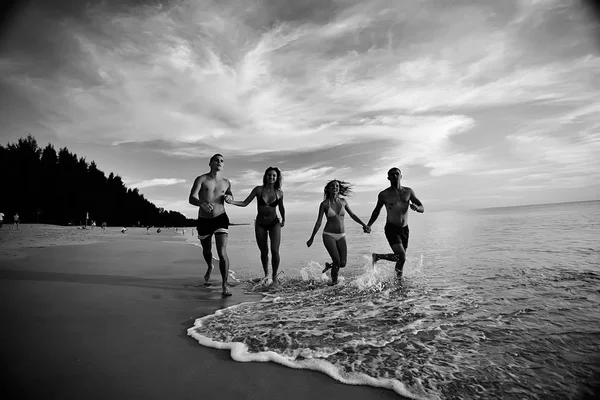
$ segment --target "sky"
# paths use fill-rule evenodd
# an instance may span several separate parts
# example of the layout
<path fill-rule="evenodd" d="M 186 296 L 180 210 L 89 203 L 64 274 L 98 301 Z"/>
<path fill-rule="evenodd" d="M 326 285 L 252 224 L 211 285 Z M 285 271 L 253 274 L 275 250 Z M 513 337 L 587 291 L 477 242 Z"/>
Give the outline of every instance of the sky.
<path fill-rule="evenodd" d="M 428 212 L 517 205 L 600 199 L 600 20 L 588 2 L 572 0 L 182 0 L 31 1 L 16 3 L 0 20 L 0 140 L 3 146 L 31 133 L 42 147 L 50 143 L 94 162 L 108 175 L 112 171 L 156 205 L 195 218 L 198 210 L 187 201 L 195 177 L 209 171 L 209 156 L 219 152 L 225 159 L 223 176 L 230 179 L 235 199 L 243 199 L 261 182 L 265 168 L 275 165 L 283 171 L 284 200 L 289 220 L 316 216 L 326 182 L 335 178 L 354 184 L 349 204 L 358 216 L 370 216 L 379 192 L 389 186 L 387 170 L 394 166 L 402 169 L 402 184 L 412 188 Z M 226 207 L 233 220 L 250 221 L 256 213 L 255 203 L 246 208 Z"/>

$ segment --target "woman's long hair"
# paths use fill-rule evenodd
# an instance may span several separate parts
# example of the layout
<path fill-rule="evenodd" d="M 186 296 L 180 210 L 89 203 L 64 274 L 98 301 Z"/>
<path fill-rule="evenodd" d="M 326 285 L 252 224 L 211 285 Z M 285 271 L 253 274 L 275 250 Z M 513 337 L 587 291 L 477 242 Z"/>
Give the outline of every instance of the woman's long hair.
<path fill-rule="evenodd" d="M 335 183 L 333 182 L 338 182 L 339 188 L 339 193 L 338 191 L 339 196 L 350 196 L 352 193 L 352 187 L 353 185 L 348 182 L 334 179 L 330 181 L 325 185 L 324 190 L 324 200 L 329 198 L 330 195 L 328 189 L 330 184 Z"/>
<path fill-rule="evenodd" d="M 276 190 L 280 190 L 282 186 L 283 182 L 283 179 L 281 171 L 276 167 L 271 167 L 271 166 L 266 169 L 264 174 L 263 177 L 263 186 L 264 188 L 267 184 L 267 174 L 271 171 L 275 171 L 277 175 L 277 179 L 274 183 L 274 189 Z"/>

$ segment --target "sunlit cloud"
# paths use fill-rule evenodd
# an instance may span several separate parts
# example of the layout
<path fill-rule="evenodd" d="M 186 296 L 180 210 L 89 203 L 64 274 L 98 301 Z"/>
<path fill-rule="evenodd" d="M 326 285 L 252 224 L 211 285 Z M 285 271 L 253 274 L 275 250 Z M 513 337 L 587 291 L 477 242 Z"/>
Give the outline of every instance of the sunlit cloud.
<path fill-rule="evenodd" d="M 139 182 L 127 182 L 127 185 L 140 189 L 158 186 L 168 186 L 175 185 L 181 183 L 186 183 L 186 179 L 170 178 L 159 178 L 157 179 L 146 180 Z"/>
<path fill-rule="evenodd" d="M 296 169 L 286 170 L 283 174 L 284 189 L 290 188 L 293 190 L 307 192 L 322 192 L 322 188 L 329 180 L 338 179 L 342 180 L 347 179 L 350 172 L 350 168 L 336 168 L 329 166 L 321 166 L 315 165 Z M 242 187 L 250 188 L 258 185 L 262 185 L 262 178 L 265 171 L 259 171 L 249 170 L 242 173 L 241 176 L 231 180 L 232 183 L 238 184 Z"/>
<path fill-rule="evenodd" d="M 0 86 L 20 99 L 19 107 L 5 111 L 9 133 L 42 127 L 47 137 L 84 147 L 96 144 L 115 149 L 137 149 L 144 156 L 120 175 L 138 177 L 132 185 L 140 189 L 181 185 L 199 175 L 198 162 L 207 169 L 207 158 L 217 152 L 225 154 L 228 176 L 235 190 L 244 192 L 261 183 L 265 167 L 276 164 L 284 168 L 284 187 L 290 206 L 302 208 L 333 177 L 353 182 L 358 204 L 386 185 L 387 169 L 399 165 L 430 196 L 444 196 L 444 182 L 467 186 L 477 180 L 479 193 L 463 193 L 473 201 L 494 197 L 492 179 L 501 178 L 526 192 L 561 182 L 575 187 L 598 184 L 599 119 L 600 55 L 594 45 L 593 22 L 578 1 L 538 0 L 464 2 L 379 0 L 293 2 L 189 1 L 147 5 L 138 2 L 117 11 L 107 1 L 86 9 L 86 18 L 68 17 L 44 21 L 56 35 L 53 57 L 41 57 L 17 46 L 0 55 Z M 157 179 L 160 167 L 148 168 L 155 156 L 170 175 L 188 178 Z M 175 205 L 177 200 L 155 192 L 163 200 Z M 548 168 L 553 169 L 554 180 L 544 178 Z M 188 198 L 182 186 L 180 198 Z"/>

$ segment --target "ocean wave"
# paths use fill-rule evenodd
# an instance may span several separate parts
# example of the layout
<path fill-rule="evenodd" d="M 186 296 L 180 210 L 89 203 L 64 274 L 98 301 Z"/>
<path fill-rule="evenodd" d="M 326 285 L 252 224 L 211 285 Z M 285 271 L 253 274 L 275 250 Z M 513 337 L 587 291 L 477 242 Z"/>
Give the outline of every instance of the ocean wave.
<path fill-rule="evenodd" d="M 583 293 L 592 294 L 588 281 L 596 281 L 596 274 L 584 273 L 568 278 L 561 273 L 531 276 L 526 280 L 517 272 L 510 283 L 506 277 L 494 282 L 499 292 L 494 294 L 484 288 L 467 285 L 436 287 L 430 285 L 420 263 L 399 283 L 392 263 L 380 262 L 374 267 L 365 259 L 363 271 L 353 276 L 348 274 L 337 286 L 328 286 L 329 279 L 318 262 L 309 262 L 298 277 L 280 277 L 278 286 L 266 286 L 245 280 L 246 291 L 263 293 L 263 300 L 233 306 L 196 320 L 187 333 L 205 346 L 229 350 L 233 359 L 240 362 L 275 362 L 288 367 L 320 371 L 343 383 L 388 388 L 403 396 L 418 399 L 466 398 L 471 399 L 534 399 L 543 395 L 565 399 L 578 398 L 580 391 L 576 384 L 594 364 L 588 355 L 598 348 L 598 342 L 590 339 L 596 328 L 574 335 L 556 324 L 551 330 L 552 311 L 542 301 L 523 303 L 522 285 L 525 281 L 532 290 L 541 290 L 550 282 L 562 282 L 568 290 L 578 290 L 571 280 L 576 279 Z M 565 369 L 565 354 L 571 354 L 572 363 Z M 501 292 L 501 285 L 508 285 L 514 293 Z"/>

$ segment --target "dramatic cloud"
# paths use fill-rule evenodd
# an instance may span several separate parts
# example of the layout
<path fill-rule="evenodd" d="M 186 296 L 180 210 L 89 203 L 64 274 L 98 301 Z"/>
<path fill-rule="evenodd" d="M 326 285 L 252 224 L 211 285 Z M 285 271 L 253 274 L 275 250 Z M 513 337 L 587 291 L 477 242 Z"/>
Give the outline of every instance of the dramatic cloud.
<path fill-rule="evenodd" d="M 581 198 L 599 197 L 599 121 L 600 57 L 596 40 L 598 25 L 584 5 L 577 1 L 534 0 L 459 2 L 420 0 L 241 1 L 191 1 L 97 2 L 53 9 L 36 2 L 14 16 L 2 42 L 0 57 L 0 111 L 2 136 L 12 141 L 30 132 L 40 140 L 65 145 L 130 179 L 138 189 L 147 188 L 149 198 L 193 215 L 193 207 L 186 205 L 185 182 L 206 171 L 208 158 L 216 152 L 226 155 L 226 170 L 236 190 L 245 191 L 260 183 L 265 167 L 276 164 L 284 171 L 286 199 L 300 210 L 317 199 L 325 183 L 333 177 L 354 182 L 357 202 L 368 203 L 387 183 L 384 175 L 391 166 L 398 165 L 415 190 L 424 189 L 423 201 L 445 207 L 501 205 L 500 186 L 509 199 L 513 191 L 523 193 L 522 202 L 543 201 L 555 185 L 582 189 Z M 155 186 L 175 185 L 177 190 L 157 191 Z M 455 197 L 451 202 L 444 200 L 451 184 Z M 187 179 L 155 179 L 166 174 Z"/>

